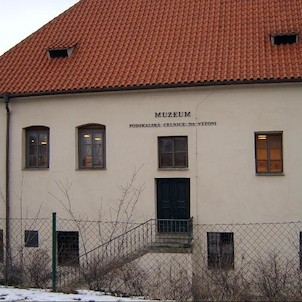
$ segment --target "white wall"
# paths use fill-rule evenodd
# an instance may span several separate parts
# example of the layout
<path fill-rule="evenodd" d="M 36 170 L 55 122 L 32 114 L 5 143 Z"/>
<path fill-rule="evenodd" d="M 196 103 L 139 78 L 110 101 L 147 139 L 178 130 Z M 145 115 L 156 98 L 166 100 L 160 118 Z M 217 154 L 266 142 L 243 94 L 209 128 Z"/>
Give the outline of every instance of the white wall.
<path fill-rule="evenodd" d="M 301 178 L 302 159 L 301 155 L 302 139 L 300 120 L 302 109 L 298 86 L 276 85 L 264 86 L 249 86 L 236 89 L 217 89 L 207 102 L 205 117 L 209 119 L 217 119 L 217 127 L 211 128 L 212 132 L 200 128 L 198 141 L 199 159 L 198 163 L 199 179 L 199 211 L 202 222 L 244 222 L 300 220 L 302 215 L 301 200 L 299 185 Z M 283 131 L 284 171 L 285 176 L 255 176 L 254 131 Z M 199 107 L 201 113 L 203 104 Z"/>
<path fill-rule="evenodd" d="M 135 186 L 144 185 L 144 189 L 136 210 L 136 219 L 142 221 L 156 216 L 155 179 L 163 177 L 189 177 L 191 181 L 191 215 L 200 223 L 282 221 L 299 220 L 302 215 L 302 206 L 300 190 L 302 161 L 302 105 L 300 100 L 301 90 L 300 84 L 276 84 L 272 85 L 256 85 L 229 87 L 196 88 L 86 94 L 63 96 L 12 99 L 12 132 L 11 169 L 13 216 L 34 217 L 41 206 L 39 217 L 44 217 L 56 210 L 60 216 L 70 217 L 53 195 L 66 203 L 57 183 L 72 184 L 69 192 L 74 214 L 83 218 L 98 218 L 100 211 L 103 219 L 110 219 L 110 207 L 115 208 L 121 194 L 118 187 L 124 185 L 129 181 L 134 170 L 141 167 Z M 76 140 L 77 134 L 76 127 L 88 123 L 99 123 L 106 126 L 106 170 L 85 171 L 77 169 L 76 159 L 77 147 Z M 255 176 L 254 131 L 275 131 L 283 131 L 284 159 L 284 176 Z M 46 170 L 24 170 L 22 157 L 24 152 L 22 129 L 33 125 L 43 125 L 50 128 L 50 168 Z M 168 135 L 187 135 L 189 144 L 189 168 L 184 170 L 171 171 L 159 171 L 157 156 L 157 137 Z M 195 122 L 214 121 L 217 126 L 141 128 L 129 128 L 129 124 L 142 123 Z M 155 118 L 154 113 L 168 111 L 191 111 L 191 118 Z M 1 182 L 3 178 L 3 133 L 2 129 L 0 133 L 1 145 Z M 0 116 L 1 130 L 4 118 L 4 109 L 1 104 Z"/>

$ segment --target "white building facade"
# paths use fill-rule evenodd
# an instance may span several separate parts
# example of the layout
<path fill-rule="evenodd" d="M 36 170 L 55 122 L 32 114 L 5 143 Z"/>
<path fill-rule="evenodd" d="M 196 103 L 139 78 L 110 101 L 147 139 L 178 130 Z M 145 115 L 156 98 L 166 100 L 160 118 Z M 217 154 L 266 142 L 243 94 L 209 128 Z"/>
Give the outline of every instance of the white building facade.
<path fill-rule="evenodd" d="M 299 136 L 300 84 L 277 84 L 149 90 L 20 98 L 10 100 L 11 121 L 10 144 L 10 189 L 12 217 L 35 216 L 38 208 L 42 217 L 55 211 L 65 216 L 61 203 L 52 196 L 60 196 L 58 184 L 70 185 L 69 193 L 73 201 L 72 206 L 76 214 L 96 219 L 100 209 L 109 219 L 108 207 L 115 206 L 121 192 L 119 188 L 130 180 L 134 171 L 138 171 L 137 185 L 144 186 L 135 213 L 135 220 L 142 222 L 151 218 L 157 218 L 161 207 L 158 192 L 161 185 L 158 181 L 164 179 L 176 179 L 188 181 L 178 190 L 186 190 L 186 218 L 192 217 L 199 223 L 226 223 L 291 221 L 299 219 L 301 210 L 299 172 L 302 161 L 298 151 L 301 147 Z M 100 129 L 102 145 L 99 155 L 102 163 L 98 166 L 91 163 L 84 163 L 83 157 L 91 153 L 81 155 L 81 127 L 92 124 L 91 129 Z M 30 150 L 25 138 L 33 127 L 46 127 L 48 139 L 47 143 L 48 153 L 41 167 L 32 165 L 28 159 Z M 276 146 L 270 146 L 261 154 L 256 152 L 258 135 L 279 136 Z M 172 206 L 177 208 L 177 196 L 173 196 Z M 5 109 L 3 105 L 1 121 L 5 122 Z M 1 132 L 1 138 L 5 138 L 5 123 Z M 5 179 L 4 158 L 1 179 Z M 171 212 L 166 218 L 177 218 Z M 161 140 L 168 145 L 164 151 Z"/>
<path fill-rule="evenodd" d="M 185 292 L 201 300 L 225 300 L 222 296 L 209 297 L 208 292 L 224 293 L 228 290 L 213 284 L 213 277 L 228 274 L 234 281 L 238 277 L 255 276 L 256 266 L 265 259 L 291 264 L 291 278 L 296 282 L 302 268 L 302 228 L 300 224 L 302 209 L 300 189 L 302 164 L 301 45 L 300 41 L 302 1 L 250 1 L 114 0 L 82 0 L 0 57 L 0 263 L 17 257 L 20 264 L 37 250 L 50 251 L 51 233 L 54 240 L 52 246 L 58 254 L 51 258 L 62 274 L 77 275 L 89 268 L 94 277 L 89 284 L 87 274 L 83 276 L 90 288 L 109 290 L 108 286 L 96 284 L 116 270 L 131 263 L 143 271 L 150 267 L 144 286 L 154 280 L 163 285 L 162 279 L 154 277 L 157 273 L 169 274 L 171 258 L 179 256 L 174 273 L 170 275 L 170 283 L 175 285 L 177 275 L 186 275 Z M 60 219 L 57 230 L 45 230 L 40 219 L 48 219 L 55 212 Z M 287 287 L 293 300 L 300 298 L 302 284 Z M 117 258 L 102 258 L 109 250 L 118 250 Z M 229 300 L 249 299 L 241 294 L 230 296 Z M 4 274 L 7 281 L 10 263 L 6 261 Z M 260 288 L 255 295 L 264 299 L 265 295 Z M 160 295 L 156 298 L 171 299 L 176 297 Z M 123 280 L 124 291 L 128 291 L 127 280 Z M 164 288 L 152 283 L 161 294 Z M 248 290 L 244 281 L 238 288 Z M 182 295 L 180 300 L 188 300 L 188 295 Z M 196 284 L 198 294 L 192 293 Z M 16 239 L 13 234 L 14 228 L 18 234 Z M 149 259 L 150 254 L 156 254 L 155 258 Z"/>

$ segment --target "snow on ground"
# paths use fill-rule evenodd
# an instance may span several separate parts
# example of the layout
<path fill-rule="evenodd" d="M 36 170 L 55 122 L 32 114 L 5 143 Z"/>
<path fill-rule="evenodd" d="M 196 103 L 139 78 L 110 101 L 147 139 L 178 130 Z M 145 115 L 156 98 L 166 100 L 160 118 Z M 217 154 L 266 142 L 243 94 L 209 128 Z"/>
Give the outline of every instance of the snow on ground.
<path fill-rule="evenodd" d="M 18 301 L 34 301 L 38 302 L 43 301 L 81 301 L 94 302 L 101 301 L 108 302 L 106 301 L 115 302 L 138 301 L 143 302 L 147 302 L 147 300 L 143 300 L 143 298 L 126 298 L 110 296 L 99 292 L 80 290 L 79 289 L 77 294 L 72 294 L 54 293 L 46 290 L 38 289 L 20 289 L 9 287 L 0 286 L 0 301 L 11 301 L 9 302 Z"/>

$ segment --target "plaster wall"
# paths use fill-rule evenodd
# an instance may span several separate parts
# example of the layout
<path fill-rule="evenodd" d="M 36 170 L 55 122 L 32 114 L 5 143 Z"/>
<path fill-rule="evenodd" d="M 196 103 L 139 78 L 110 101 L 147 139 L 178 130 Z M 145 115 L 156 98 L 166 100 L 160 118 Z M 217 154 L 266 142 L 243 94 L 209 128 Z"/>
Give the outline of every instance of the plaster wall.
<path fill-rule="evenodd" d="M 271 85 L 251 85 L 247 86 L 174 89 L 102 93 L 13 99 L 11 105 L 12 114 L 11 127 L 12 132 L 11 171 L 12 217 L 34 217 L 39 212 L 40 217 L 49 216 L 51 212 L 56 211 L 60 217 L 70 218 L 70 214 L 63 207 L 70 204 L 59 187 L 67 187 L 73 213 L 76 217 L 107 220 L 113 220 L 121 193 L 121 186 L 127 185 L 135 170 L 139 170 L 135 183 L 135 188 L 144 187 L 135 211 L 135 220 L 140 221 L 156 217 L 156 178 L 190 178 L 191 216 L 199 223 L 218 223 L 279 221 L 298 220 L 302 217 L 302 207 L 300 190 L 302 161 L 302 120 L 301 88 L 299 84 L 273 84 Z M 106 170 L 79 170 L 77 166 L 77 127 L 88 123 L 98 123 L 106 126 Z M 255 176 L 254 133 L 257 131 L 283 131 L 284 176 Z M 24 127 L 42 125 L 50 128 L 50 168 L 44 170 L 24 169 Z M 189 169 L 168 171 L 158 170 L 157 136 L 188 135 Z M 191 112 L 191 117 L 155 118 L 155 112 Z M 213 126 L 195 126 L 165 127 L 164 123 L 193 123 L 204 122 L 216 122 Z M 160 123 L 162 127 L 129 127 L 129 124 Z M 4 109 L 1 104 L 0 119 L 2 129 Z M 1 159 L 3 155 L 3 134 L 1 130 Z M 1 161 L 1 183 L 3 178 L 3 160 Z"/>

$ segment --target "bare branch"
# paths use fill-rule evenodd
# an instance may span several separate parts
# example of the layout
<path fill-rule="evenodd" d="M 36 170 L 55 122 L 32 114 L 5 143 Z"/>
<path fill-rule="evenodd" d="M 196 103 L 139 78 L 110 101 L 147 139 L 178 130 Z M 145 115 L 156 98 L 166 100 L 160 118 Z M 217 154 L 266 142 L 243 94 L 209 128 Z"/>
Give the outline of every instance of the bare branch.
<path fill-rule="evenodd" d="M 4 204 L 6 204 L 6 200 L 4 196 L 3 192 L 0 188 L 0 197 Z"/>
<path fill-rule="evenodd" d="M 68 213 L 76 225 L 78 229 L 80 237 L 82 242 L 85 255 L 87 254 L 87 250 L 85 240 L 83 233 L 83 227 L 81 224 L 80 216 L 77 220 L 74 212 L 72 208 L 72 200 L 70 196 L 69 192 L 72 186 L 72 183 L 67 179 L 66 178 L 66 183 L 64 184 L 60 181 L 55 181 L 56 184 L 60 191 L 63 195 L 63 199 L 62 199 L 50 192 L 47 192 L 60 203 L 65 211 Z"/>

